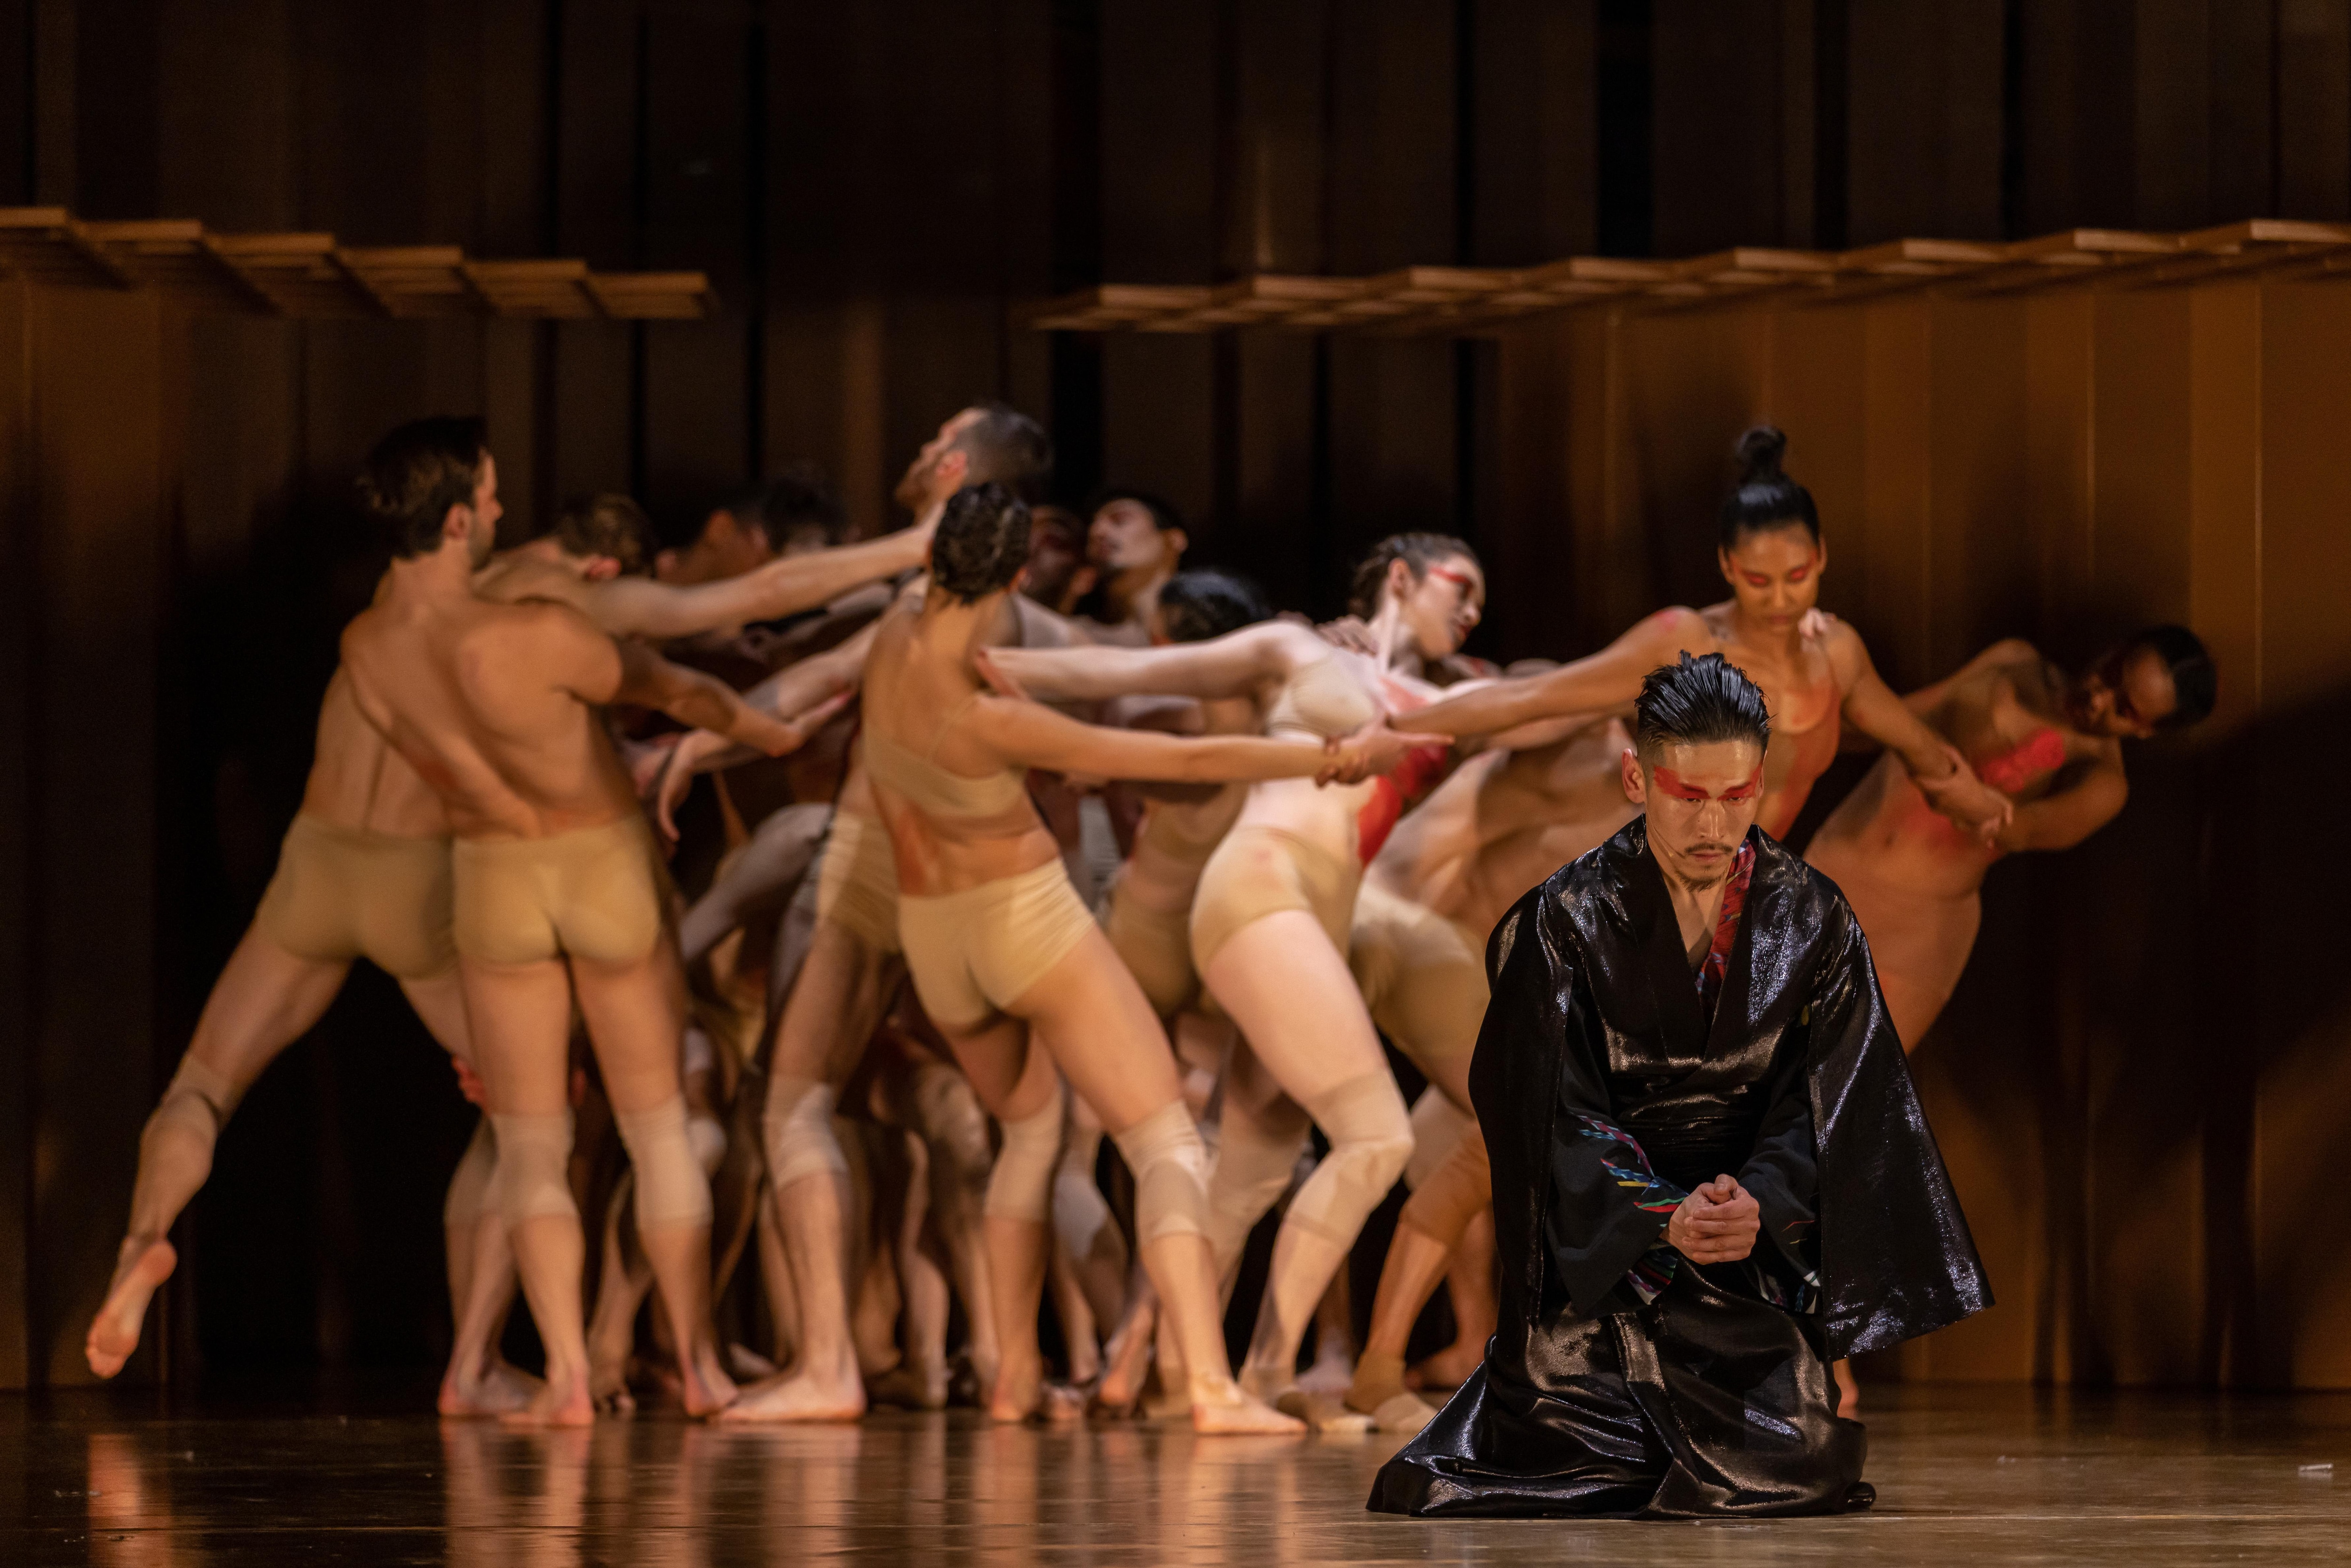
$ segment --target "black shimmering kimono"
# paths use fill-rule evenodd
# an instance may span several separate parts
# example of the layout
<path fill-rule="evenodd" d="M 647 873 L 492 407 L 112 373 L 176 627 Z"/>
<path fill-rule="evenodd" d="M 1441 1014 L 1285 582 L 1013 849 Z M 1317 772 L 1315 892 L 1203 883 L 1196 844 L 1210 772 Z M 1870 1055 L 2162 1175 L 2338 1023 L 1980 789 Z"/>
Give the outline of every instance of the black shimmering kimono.
<path fill-rule="evenodd" d="M 1519 901 L 1489 939 L 1491 994 L 1469 1081 L 1492 1160 L 1500 1291 L 1499 1328 L 1481 1368 L 1379 1473 L 1370 1508 L 1424 1516 L 1744 1516 L 1838 1511 L 1864 1466 L 1864 1428 L 1836 1416 L 1827 1362 L 1942 1328 L 1990 1304 L 1991 1293 L 1890 1025 L 1860 927 L 1836 887 L 1757 828 L 1746 904 L 1709 1025 L 1659 869 L 1639 819 Z M 1728 1172 L 1759 1199 L 1762 1227 L 1749 1260 L 1699 1267 L 1663 1244 L 1665 1221 L 1687 1190 Z"/>

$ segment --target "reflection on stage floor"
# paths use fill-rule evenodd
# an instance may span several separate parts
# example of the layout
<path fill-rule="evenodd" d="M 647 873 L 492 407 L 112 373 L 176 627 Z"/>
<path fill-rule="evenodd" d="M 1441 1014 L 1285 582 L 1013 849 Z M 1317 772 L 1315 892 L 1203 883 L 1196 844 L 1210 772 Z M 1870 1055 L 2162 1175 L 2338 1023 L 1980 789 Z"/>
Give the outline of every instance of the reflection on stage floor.
<path fill-rule="evenodd" d="M 170 1414 L 138 1391 L 0 1396 L 0 1563 L 162 1568 L 306 1562 L 513 1565 L 851 1563 L 1271 1564 L 1382 1562 L 1737 1563 L 1805 1561 L 2161 1563 L 2351 1559 L 2351 1394 L 2211 1398 L 1949 1387 L 1874 1392 L 1870 1476 L 1882 1500 L 1875 1512 L 1845 1519 L 1700 1525 L 1545 1522 L 1420 1523 L 1364 1513 L 1370 1478 L 1396 1438 L 1194 1440 L 1187 1429 L 1130 1424 L 1054 1429 L 988 1427 L 975 1415 L 877 1415 L 857 1427 L 715 1428 L 653 1416 L 549 1436 L 383 1410 L 381 1400 L 336 1398 L 326 1412 L 215 1400 Z"/>

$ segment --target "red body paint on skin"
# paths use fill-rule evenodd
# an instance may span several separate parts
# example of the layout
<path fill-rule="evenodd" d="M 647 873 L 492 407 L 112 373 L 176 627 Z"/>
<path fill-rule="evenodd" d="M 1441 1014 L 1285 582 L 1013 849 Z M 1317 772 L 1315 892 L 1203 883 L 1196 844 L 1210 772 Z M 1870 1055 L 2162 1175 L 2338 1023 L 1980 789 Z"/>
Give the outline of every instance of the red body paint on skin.
<path fill-rule="evenodd" d="M 1762 770 L 1761 765 L 1744 782 L 1717 796 L 1689 784 L 1672 769 L 1660 766 L 1655 771 L 1658 784 L 1670 797 L 1685 800 L 1702 801 L 1718 799 L 1727 801 L 1740 801 L 1754 798 L 1760 790 Z"/>
<path fill-rule="evenodd" d="M 1466 592 L 1474 586 L 1473 580 L 1468 574 L 1444 567 L 1430 567 L 1426 574 L 1454 584 Z"/>

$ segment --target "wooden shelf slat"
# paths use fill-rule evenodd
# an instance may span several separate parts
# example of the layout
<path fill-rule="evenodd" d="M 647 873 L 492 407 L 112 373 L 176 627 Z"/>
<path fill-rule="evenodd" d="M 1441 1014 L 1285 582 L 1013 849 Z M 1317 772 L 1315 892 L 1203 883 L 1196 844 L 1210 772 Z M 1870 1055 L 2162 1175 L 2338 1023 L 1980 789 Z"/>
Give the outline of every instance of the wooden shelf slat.
<path fill-rule="evenodd" d="M 1635 313 L 1682 312 L 1771 299 L 1802 307 L 1841 305 L 1923 292 L 1940 298 L 1988 298 L 2064 288 L 2140 289 L 2188 286 L 2218 278 L 2328 279 L 2351 276 L 2351 225 L 2259 219 L 2179 234 L 2078 228 L 2012 242 L 1910 238 L 1833 253 L 1747 246 L 1676 260 L 1582 256 L 1518 270 L 1421 266 L 1361 278 L 1259 275 L 1214 286 L 1108 284 L 1040 304 L 1025 314 L 1029 325 L 1042 330 L 1207 332 L 1245 328 L 1359 332 L 1381 336 L 1486 334 L 1534 314 L 1602 307 Z"/>
<path fill-rule="evenodd" d="M 716 298 L 702 273 L 590 274 L 585 262 L 573 259 L 479 260 L 448 246 L 344 248 L 326 234 L 219 235 L 191 220 L 80 222 L 64 208 L 0 208 L 0 276 L 17 275 L 46 285 L 157 289 L 192 310 L 307 318 L 497 316 L 525 319 L 689 319 L 705 318 L 716 308 Z"/>

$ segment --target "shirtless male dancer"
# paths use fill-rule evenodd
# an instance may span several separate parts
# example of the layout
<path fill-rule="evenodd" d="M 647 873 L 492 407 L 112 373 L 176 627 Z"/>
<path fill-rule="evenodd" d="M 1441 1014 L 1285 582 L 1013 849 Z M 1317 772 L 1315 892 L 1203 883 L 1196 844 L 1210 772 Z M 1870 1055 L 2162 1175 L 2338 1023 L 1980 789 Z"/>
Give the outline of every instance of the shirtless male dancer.
<path fill-rule="evenodd" d="M 131 1220 L 113 1280 L 86 1338 L 86 1358 L 99 1376 L 114 1376 L 136 1347 L 149 1301 L 177 1263 L 167 1232 L 207 1176 L 219 1132 L 259 1072 L 324 1016 L 354 958 L 365 956 L 397 979 L 428 1029 L 462 1068 L 472 1065 L 449 932 L 448 827 L 440 800 L 360 716 L 340 670 L 325 693 L 305 798 L 256 917 L 214 985 L 184 1059 L 143 1133 Z M 809 608 L 853 585 L 918 563 L 929 538 L 924 527 L 851 549 L 773 562 L 744 584 L 684 588 L 654 584 L 634 575 L 651 542 L 641 511 L 627 497 L 607 497 L 566 509 L 550 534 L 495 559 L 476 579 L 478 591 L 497 599 L 548 598 L 571 603 L 613 632 L 685 633 Z M 510 1408 L 528 1396 L 527 1384 L 496 1356 L 493 1342 L 511 1287 L 502 1224 L 491 1209 L 495 1145 L 484 1124 L 454 1174 L 444 1211 L 453 1311 L 460 1329 L 438 1402 L 444 1415 Z"/>
<path fill-rule="evenodd" d="M 2164 624 L 2141 631 L 2078 676 L 2069 677 L 2022 639 L 1997 643 L 1948 678 L 1905 698 L 1911 709 L 1970 758 L 1979 777 L 2016 801 L 2014 816 L 1991 843 L 1960 832 L 1932 809 L 1891 759 L 1882 759 L 1822 825 L 1807 847 L 1806 861 L 1835 881 L 1862 923 L 1892 1021 L 1906 1051 L 1916 1050 L 1948 1001 L 1970 955 L 1980 918 L 1980 888 L 1991 864 L 2008 852 L 2072 848 L 2114 819 L 2127 800 L 2122 741 L 2197 723 L 2210 713 L 2216 695 L 2215 667 L 2201 641 L 2185 628 Z"/>
<path fill-rule="evenodd" d="M 682 1027 L 653 840 L 596 708 L 617 702 L 650 706 L 778 754 L 799 743 L 799 731 L 745 706 L 729 688 L 610 636 L 567 604 L 499 604 L 476 593 L 473 576 L 490 558 L 496 516 L 496 467 L 476 419 L 431 419 L 401 427 L 371 452 L 360 485 L 368 513 L 391 534 L 395 556 L 376 601 L 344 631 L 343 661 L 359 711 L 441 796 L 451 831 L 452 941 L 498 1148 L 498 1194 L 525 1291 L 548 1353 L 545 1388 L 512 1422 L 581 1426 L 593 1419 L 580 1293 L 584 1241 L 565 1172 L 570 1148 L 567 1047 L 576 998 L 634 1173 L 638 1228 L 677 1340 L 684 1406 L 694 1416 L 720 1408 L 735 1392 L 717 1357 L 706 1308 L 709 1186 L 689 1144 L 679 1075 Z"/>

